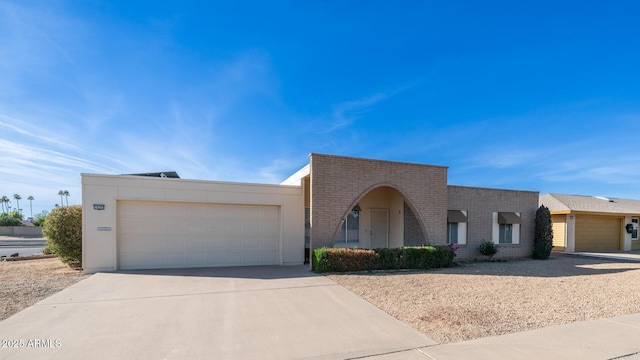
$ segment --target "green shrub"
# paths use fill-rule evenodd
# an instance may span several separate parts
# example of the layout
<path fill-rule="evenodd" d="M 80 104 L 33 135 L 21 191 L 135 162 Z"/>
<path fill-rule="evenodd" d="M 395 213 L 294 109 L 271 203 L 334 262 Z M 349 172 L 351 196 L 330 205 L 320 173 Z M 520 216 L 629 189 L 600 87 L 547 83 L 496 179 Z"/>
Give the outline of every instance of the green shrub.
<path fill-rule="evenodd" d="M 42 249 L 42 254 L 47 255 L 52 255 L 53 253 L 53 251 L 49 246 L 48 242 L 46 242 L 44 247 Z"/>
<path fill-rule="evenodd" d="M 456 255 L 455 251 L 449 246 L 442 246 L 438 245 L 434 247 L 438 250 L 432 254 L 432 261 L 430 264 L 432 268 L 446 267 L 450 267 L 454 265 L 454 259 Z"/>
<path fill-rule="evenodd" d="M 66 207 L 55 207 L 46 217 L 43 227 L 43 233 L 47 240 L 47 247 L 63 262 L 73 267 L 81 267 L 82 253 L 82 207 L 78 205 Z"/>
<path fill-rule="evenodd" d="M 424 247 L 407 247 L 403 248 L 402 267 L 410 269 L 427 269 L 431 267 L 429 263 L 434 251 L 437 249 L 429 245 Z"/>
<path fill-rule="evenodd" d="M 361 271 L 367 270 L 388 269 L 426 269 L 440 267 L 448 267 L 452 266 L 455 255 L 454 251 L 448 246 L 424 246 L 422 247 L 407 247 L 391 249 L 377 249 L 373 250 L 338 248 L 322 248 L 313 250 L 312 263 L 312 270 L 319 273 L 326 272 Z"/>
<path fill-rule="evenodd" d="M 548 208 L 542 205 L 536 210 L 535 221 L 533 257 L 535 259 L 545 259 L 549 258 L 553 245 L 553 234 L 551 214 Z"/>
<path fill-rule="evenodd" d="M 45 220 L 47 215 L 48 211 L 44 210 L 43 211 L 35 215 L 33 220 L 33 224 L 36 226 L 43 226 Z"/>
<path fill-rule="evenodd" d="M 312 266 L 315 272 L 333 272 L 356 271 L 368 270 L 374 268 L 376 254 L 373 250 L 338 248 L 322 248 L 314 250 L 314 253 Z"/>
<path fill-rule="evenodd" d="M 402 248 L 381 248 L 373 250 L 377 253 L 377 269 L 399 269 L 401 265 Z"/>
<path fill-rule="evenodd" d="M 9 213 L 1 213 L 0 216 L 0 226 L 21 226 L 23 225 L 21 221 L 23 218 L 21 214 L 17 211 L 13 211 Z"/>
<path fill-rule="evenodd" d="M 479 250 L 481 254 L 489 257 L 490 261 L 494 255 L 498 252 L 498 246 L 491 241 L 483 240 L 479 247 Z"/>

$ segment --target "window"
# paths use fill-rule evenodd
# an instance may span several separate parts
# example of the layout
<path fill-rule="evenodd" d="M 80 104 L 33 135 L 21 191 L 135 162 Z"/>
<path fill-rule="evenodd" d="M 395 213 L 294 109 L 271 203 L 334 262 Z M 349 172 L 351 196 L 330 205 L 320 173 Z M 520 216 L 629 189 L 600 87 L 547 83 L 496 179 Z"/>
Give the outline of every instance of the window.
<path fill-rule="evenodd" d="M 359 243 L 359 211 L 351 211 L 342 221 L 341 229 L 336 236 L 335 243 L 338 244 L 344 244 Z"/>
<path fill-rule="evenodd" d="M 307 245 L 307 248 L 310 243 L 310 232 L 311 228 L 310 219 L 310 208 L 305 208 L 305 245 Z"/>
<path fill-rule="evenodd" d="M 632 230 L 631 235 L 632 240 L 638 240 L 638 231 L 639 219 L 637 218 L 632 218 L 631 222 L 633 226 Z"/>
<path fill-rule="evenodd" d="M 467 230 L 467 216 L 466 211 L 456 210 L 449 210 L 447 216 L 447 244 L 466 244 Z"/>
<path fill-rule="evenodd" d="M 448 223 L 447 238 L 447 244 L 458 244 L 458 223 Z"/>
<path fill-rule="evenodd" d="M 502 244 L 508 244 L 512 243 L 513 237 L 513 224 L 499 224 L 499 243 Z"/>
<path fill-rule="evenodd" d="M 519 244 L 520 226 L 522 222 L 520 215 L 520 213 L 512 212 L 493 212 L 493 237 L 492 241 L 497 244 Z"/>

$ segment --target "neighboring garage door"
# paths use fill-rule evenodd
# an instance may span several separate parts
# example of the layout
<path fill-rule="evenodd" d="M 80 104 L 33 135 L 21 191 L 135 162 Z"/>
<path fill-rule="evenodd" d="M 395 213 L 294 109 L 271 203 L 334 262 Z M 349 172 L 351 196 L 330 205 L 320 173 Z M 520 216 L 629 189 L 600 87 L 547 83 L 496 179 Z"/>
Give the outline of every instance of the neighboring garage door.
<path fill-rule="evenodd" d="M 621 225 L 620 218 L 599 216 L 576 215 L 575 232 L 575 245 L 576 251 L 611 251 L 620 249 L 620 237 Z"/>
<path fill-rule="evenodd" d="M 566 215 L 552 215 L 553 242 L 553 251 L 564 251 L 566 248 Z"/>
<path fill-rule="evenodd" d="M 150 202 L 117 201 L 117 249 L 119 270 L 197 267 L 265 265 L 279 264 L 280 244 L 280 210 L 278 206 L 268 206 Z"/>

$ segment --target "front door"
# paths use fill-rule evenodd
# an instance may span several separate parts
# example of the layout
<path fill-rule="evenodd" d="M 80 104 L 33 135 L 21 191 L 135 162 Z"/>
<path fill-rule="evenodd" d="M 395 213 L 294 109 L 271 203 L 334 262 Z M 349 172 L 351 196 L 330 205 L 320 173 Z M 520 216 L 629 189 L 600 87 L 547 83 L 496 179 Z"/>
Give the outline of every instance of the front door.
<path fill-rule="evenodd" d="M 371 249 L 379 248 L 386 248 L 389 246 L 388 225 L 388 209 L 372 209 L 370 217 L 371 224 L 370 239 Z"/>

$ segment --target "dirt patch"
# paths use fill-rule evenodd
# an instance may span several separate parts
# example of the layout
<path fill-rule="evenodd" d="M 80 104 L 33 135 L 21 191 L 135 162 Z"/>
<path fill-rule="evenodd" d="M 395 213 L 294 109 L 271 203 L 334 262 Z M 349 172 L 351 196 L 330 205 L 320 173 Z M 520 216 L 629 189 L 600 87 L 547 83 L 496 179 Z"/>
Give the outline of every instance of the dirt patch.
<path fill-rule="evenodd" d="M 5 319 L 27 307 L 32 305 L 41 300 L 56 293 L 73 284 L 87 277 L 81 271 L 72 269 L 56 258 L 18 261 L 0 261 L 0 320 Z"/>
<path fill-rule="evenodd" d="M 636 313 L 640 313 L 640 263 L 630 263 L 556 255 L 547 261 L 527 260 L 498 263 L 473 263 L 455 268 L 408 273 L 397 272 L 368 274 L 352 274 L 328 275 L 329 278 L 436 341 L 446 343 L 529 330 L 550 326 Z"/>

